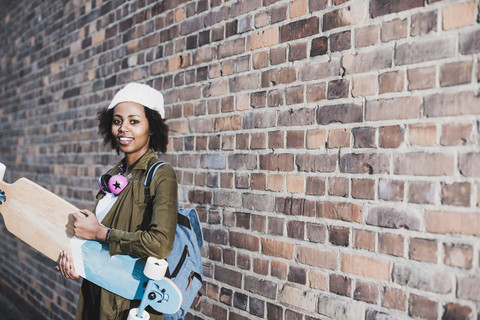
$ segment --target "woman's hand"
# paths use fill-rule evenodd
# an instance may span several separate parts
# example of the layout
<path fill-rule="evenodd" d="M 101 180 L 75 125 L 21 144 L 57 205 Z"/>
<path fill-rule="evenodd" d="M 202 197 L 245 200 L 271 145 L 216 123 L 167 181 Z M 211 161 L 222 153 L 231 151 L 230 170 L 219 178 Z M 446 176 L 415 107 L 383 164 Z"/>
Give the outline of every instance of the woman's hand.
<path fill-rule="evenodd" d="M 60 254 L 59 260 L 58 261 L 58 265 L 56 266 L 56 270 L 60 272 L 65 278 L 70 279 L 78 279 L 80 276 L 76 273 L 71 255 L 66 252 L 67 251 L 62 251 Z"/>
<path fill-rule="evenodd" d="M 80 214 L 73 213 L 74 223 L 73 222 L 75 236 L 85 239 L 90 240 L 104 241 L 107 233 L 108 228 L 99 223 L 94 213 L 88 210 L 84 209 L 85 210 L 80 210 Z"/>

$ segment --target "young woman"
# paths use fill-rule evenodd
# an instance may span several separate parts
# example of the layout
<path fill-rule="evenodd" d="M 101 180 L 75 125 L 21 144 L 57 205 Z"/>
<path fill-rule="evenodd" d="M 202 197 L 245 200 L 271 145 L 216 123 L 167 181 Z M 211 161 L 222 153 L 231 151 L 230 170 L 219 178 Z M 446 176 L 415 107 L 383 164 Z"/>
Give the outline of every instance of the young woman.
<path fill-rule="evenodd" d="M 163 96 L 160 92 L 144 84 L 130 83 L 117 93 L 107 109 L 99 113 L 99 132 L 103 135 L 105 144 L 110 144 L 118 153 L 123 152 L 125 157 L 111 169 L 108 176 L 104 176 L 98 181 L 101 189 L 98 193 L 94 213 L 83 209 L 80 214 L 74 214 L 74 226 L 75 236 L 86 239 L 108 242 L 111 255 L 120 254 L 128 254 L 143 258 L 151 256 L 158 258 L 166 258 L 172 249 L 174 240 L 177 221 L 177 184 L 175 172 L 169 164 L 159 167 L 151 184 L 151 193 L 155 195 L 151 212 L 147 212 L 147 207 L 144 201 L 143 184 L 149 167 L 157 161 L 154 151 L 166 152 L 168 140 L 168 128 L 164 120 Z M 127 319 L 129 310 L 138 306 L 139 302 L 126 300 L 84 280 L 82 286 L 76 316 L 76 320 L 115 319 Z M 58 269 L 65 278 L 75 279 L 79 277 L 75 272 L 72 258 L 65 253 L 61 253 Z M 150 319 L 162 319 L 161 315 L 149 309 Z M 109 190 L 107 181 L 110 176 L 120 183 L 110 184 L 114 190 Z"/>

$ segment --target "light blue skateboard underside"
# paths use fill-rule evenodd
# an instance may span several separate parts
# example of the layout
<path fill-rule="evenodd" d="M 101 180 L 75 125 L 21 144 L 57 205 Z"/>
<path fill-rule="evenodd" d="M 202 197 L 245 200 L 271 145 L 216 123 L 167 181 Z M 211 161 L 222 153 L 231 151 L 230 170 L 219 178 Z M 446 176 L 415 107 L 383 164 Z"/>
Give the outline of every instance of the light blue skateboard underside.
<path fill-rule="evenodd" d="M 81 248 L 86 279 L 98 285 L 127 299 L 142 299 L 143 293 L 143 284 L 148 282 L 148 278 L 143 274 L 145 264 L 143 260 L 126 255 L 118 255 L 110 256 L 108 245 L 95 241 L 85 241 Z"/>

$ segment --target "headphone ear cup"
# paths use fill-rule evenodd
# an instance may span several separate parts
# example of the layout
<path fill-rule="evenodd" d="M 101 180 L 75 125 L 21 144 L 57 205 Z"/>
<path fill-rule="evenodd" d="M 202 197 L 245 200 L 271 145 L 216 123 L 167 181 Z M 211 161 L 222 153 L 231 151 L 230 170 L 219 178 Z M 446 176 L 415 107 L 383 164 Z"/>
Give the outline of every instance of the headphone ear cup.
<path fill-rule="evenodd" d="M 120 194 L 127 186 L 128 185 L 128 181 L 124 176 L 120 175 L 116 175 L 110 178 L 108 182 L 108 187 L 110 191 L 111 192 L 116 195 Z"/>
<path fill-rule="evenodd" d="M 105 193 L 109 193 L 111 192 L 108 186 L 108 183 L 111 177 L 109 174 L 105 174 L 101 176 L 100 176 L 98 180 L 99 188 Z"/>

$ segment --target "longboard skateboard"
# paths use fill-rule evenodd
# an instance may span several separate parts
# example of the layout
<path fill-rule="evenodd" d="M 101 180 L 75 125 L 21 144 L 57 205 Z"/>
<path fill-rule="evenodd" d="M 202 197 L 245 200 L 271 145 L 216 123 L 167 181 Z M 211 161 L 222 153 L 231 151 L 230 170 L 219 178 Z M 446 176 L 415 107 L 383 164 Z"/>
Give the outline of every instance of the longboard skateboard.
<path fill-rule="evenodd" d="M 130 300 L 143 299 L 149 278 L 144 274 L 146 262 L 141 259 L 126 255 L 118 255 L 110 256 L 108 245 L 95 241 L 78 239 L 74 236 L 73 227 L 73 213 L 81 211 L 71 204 L 37 184 L 25 178 L 21 178 L 12 184 L 4 183 L 3 178 L 6 167 L 0 162 L 0 212 L 3 217 L 7 230 L 35 249 L 54 261 L 58 261 L 60 252 L 65 251 L 72 254 L 76 272 L 82 277 L 111 292 Z M 156 297 L 148 301 L 149 306 L 162 313 L 176 313 L 182 304 L 182 294 L 176 285 L 169 279 L 162 276 L 151 281 L 150 288 L 155 291 L 149 297 Z"/>

